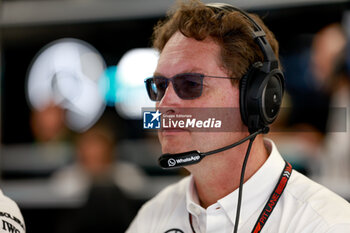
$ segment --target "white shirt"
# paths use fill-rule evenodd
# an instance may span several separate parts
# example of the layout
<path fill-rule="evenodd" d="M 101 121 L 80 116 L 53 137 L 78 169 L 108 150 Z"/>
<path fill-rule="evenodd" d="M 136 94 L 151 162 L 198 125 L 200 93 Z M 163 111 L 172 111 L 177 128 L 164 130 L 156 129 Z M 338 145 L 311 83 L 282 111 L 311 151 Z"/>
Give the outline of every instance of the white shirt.
<path fill-rule="evenodd" d="M 21 213 L 16 203 L 2 193 L 1 189 L 0 192 L 0 233 L 10 233 L 8 232 L 17 233 L 25 233 L 25 224 Z"/>
<path fill-rule="evenodd" d="M 206 209 L 202 208 L 199 204 L 192 176 L 188 176 L 176 184 L 169 186 L 142 207 L 126 233 L 192 233 L 189 221 L 189 212 L 192 216 L 194 229 L 198 233 L 232 233 L 234 228 L 238 193 L 238 189 L 221 199 Z M 271 215 L 261 232 L 268 233 L 341 233 L 350 232 L 350 204 L 346 201 L 324 187 L 312 181 L 294 170 L 283 193 Z M 265 139 L 265 145 L 270 153 L 269 157 L 263 165 L 250 179 L 245 182 L 243 189 L 243 195 L 238 233 L 250 233 L 268 199 L 275 187 L 284 168 L 285 163 L 272 141 Z"/>

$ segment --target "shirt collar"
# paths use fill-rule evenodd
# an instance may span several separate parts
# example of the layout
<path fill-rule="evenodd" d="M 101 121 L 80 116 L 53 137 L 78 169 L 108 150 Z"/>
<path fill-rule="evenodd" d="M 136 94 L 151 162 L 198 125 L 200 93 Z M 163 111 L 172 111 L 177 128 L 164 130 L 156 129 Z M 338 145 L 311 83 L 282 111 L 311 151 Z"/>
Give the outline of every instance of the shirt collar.
<path fill-rule="evenodd" d="M 197 216 L 201 213 L 198 212 L 203 212 L 205 211 L 204 208 L 200 206 L 199 200 L 196 189 L 194 184 L 194 180 L 192 174 L 190 177 L 190 181 L 188 184 L 186 191 L 186 207 L 188 212 L 195 216 Z"/>
<path fill-rule="evenodd" d="M 243 225 L 257 210 L 261 210 L 267 201 L 277 183 L 285 164 L 285 163 L 272 140 L 264 139 L 265 146 L 270 153 L 269 157 L 256 173 L 244 183 L 243 190 L 240 218 L 240 225 Z M 233 224 L 235 223 L 238 194 L 238 189 L 237 189 L 212 205 L 220 205 L 224 210 L 227 216 Z M 193 176 L 191 177 L 186 192 L 186 203 L 187 209 L 192 215 L 198 216 L 198 211 L 194 211 L 194 209 L 205 211 L 199 204 L 198 196 L 194 184 Z M 196 208 L 192 207 L 196 206 Z"/>

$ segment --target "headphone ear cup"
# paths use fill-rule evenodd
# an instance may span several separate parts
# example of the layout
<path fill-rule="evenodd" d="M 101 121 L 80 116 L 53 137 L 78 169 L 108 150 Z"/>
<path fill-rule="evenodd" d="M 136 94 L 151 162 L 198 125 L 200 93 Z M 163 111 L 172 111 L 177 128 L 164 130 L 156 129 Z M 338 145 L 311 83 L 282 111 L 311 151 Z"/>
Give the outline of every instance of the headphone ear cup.
<path fill-rule="evenodd" d="M 249 100 L 251 97 L 251 86 L 254 81 L 255 77 L 259 71 L 260 67 L 262 67 L 262 63 L 260 62 L 255 62 L 249 69 L 245 75 L 241 78 L 240 83 L 240 110 L 242 122 L 250 128 L 249 117 L 251 115 L 251 111 L 249 111 Z"/>
<path fill-rule="evenodd" d="M 268 73 L 261 70 L 263 65 L 260 61 L 253 64 L 245 76 L 243 76 L 240 82 L 240 109 L 242 122 L 247 125 L 250 133 L 252 133 L 269 125 L 275 120 L 278 114 L 282 100 L 284 89 L 284 80 L 282 72 L 278 69 L 275 69 Z"/>
<path fill-rule="evenodd" d="M 272 74 L 268 75 L 264 90 L 262 94 L 261 111 L 261 118 L 266 126 L 274 122 L 279 112 L 281 104 L 282 104 L 282 100 L 284 89 L 284 82 L 282 73 L 278 72 L 274 73 L 274 71 Z"/>
<path fill-rule="evenodd" d="M 246 74 L 240 79 L 239 89 L 240 93 L 239 92 L 240 100 L 240 112 L 241 118 L 243 123 L 248 126 L 248 120 L 247 101 L 247 92 L 248 80 L 250 79 L 249 76 L 251 76 L 254 71 L 253 71 L 251 67 Z"/>

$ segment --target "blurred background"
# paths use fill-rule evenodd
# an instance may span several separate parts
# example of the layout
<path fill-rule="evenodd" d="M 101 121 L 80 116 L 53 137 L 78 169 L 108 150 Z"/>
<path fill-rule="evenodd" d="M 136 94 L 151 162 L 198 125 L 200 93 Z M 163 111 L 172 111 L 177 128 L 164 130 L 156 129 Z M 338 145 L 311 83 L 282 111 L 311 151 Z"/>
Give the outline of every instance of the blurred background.
<path fill-rule="evenodd" d="M 157 159 L 161 152 L 155 132 L 142 130 L 141 108 L 154 106 L 147 97 L 144 87 L 143 80 L 152 74 L 157 62 L 158 53 L 150 48 L 152 28 L 175 2 L 170 0 L 1 0 L 0 5 L 0 140 L 0 189 L 19 204 L 25 219 L 28 233 L 53 232 L 124 232 L 140 206 L 167 185 L 175 182 L 188 174 L 183 170 L 164 171 L 157 166 Z M 344 0 L 273 0 L 255 1 L 236 0 L 227 2 L 261 15 L 280 43 L 281 60 L 285 74 L 287 91 L 280 116 L 269 135 L 276 143 L 281 153 L 299 171 L 321 183 L 350 201 L 350 71 L 350 52 L 349 47 L 350 23 L 349 2 Z"/>

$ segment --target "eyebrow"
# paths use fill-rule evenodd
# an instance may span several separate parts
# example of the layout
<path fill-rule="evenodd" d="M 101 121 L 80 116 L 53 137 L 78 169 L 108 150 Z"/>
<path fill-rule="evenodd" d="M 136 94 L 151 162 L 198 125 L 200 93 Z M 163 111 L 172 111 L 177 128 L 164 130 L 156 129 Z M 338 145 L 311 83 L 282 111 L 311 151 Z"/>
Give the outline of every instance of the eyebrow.
<path fill-rule="evenodd" d="M 178 75 L 177 74 L 190 73 L 199 73 L 205 75 L 206 75 L 204 71 L 202 69 L 198 68 L 193 68 L 191 69 L 185 70 L 176 74 L 172 76 Z M 168 78 L 170 78 L 166 76 L 161 73 L 157 72 L 154 72 L 153 76 L 160 76 Z"/>

